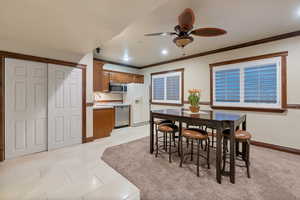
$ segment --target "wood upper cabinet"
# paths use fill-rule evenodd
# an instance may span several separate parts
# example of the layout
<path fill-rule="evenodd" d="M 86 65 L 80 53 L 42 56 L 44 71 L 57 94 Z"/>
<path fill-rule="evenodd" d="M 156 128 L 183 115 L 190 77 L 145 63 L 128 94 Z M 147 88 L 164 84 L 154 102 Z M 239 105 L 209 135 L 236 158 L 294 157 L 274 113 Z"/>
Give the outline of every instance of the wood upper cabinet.
<path fill-rule="evenodd" d="M 110 77 L 110 73 L 105 71 L 103 71 L 102 74 L 103 78 L 102 76 L 102 90 L 100 91 L 105 92 L 109 92 L 109 87 Z"/>
<path fill-rule="evenodd" d="M 101 92 L 109 92 L 109 91 L 110 73 L 104 70 L 103 71 L 103 66 L 105 63 L 100 61 L 94 60 L 93 67 L 93 85 L 94 91 Z"/>
<path fill-rule="evenodd" d="M 115 125 L 115 109 L 113 108 L 106 108 L 102 109 L 94 109 L 93 112 L 93 135 L 94 139 L 97 139 L 110 136 L 110 134 L 112 131 Z"/>
<path fill-rule="evenodd" d="M 102 86 L 103 76 L 103 67 L 104 63 L 99 61 L 94 60 L 93 65 L 93 87 L 94 91 L 103 91 L 102 88 L 103 84 Z"/>
<path fill-rule="evenodd" d="M 110 73 L 110 81 L 114 83 L 123 83 L 122 78 L 122 76 L 120 76 L 120 73 L 114 72 L 107 72 Z"/>
<path fill-rule="evenodd" d="M 135 76 L 134 74 L 134 83 L 144 83 L 144 77 L 145 76 L 136 74 Z"/>
<path fill-rule="evenodd" d="M 109 71 L 110 77 L 110 81 L 114 83 L 126 84 L 131 83 L 144 83 L 144 76 L 139 74 L 134 74 L 122 72 L 110 71 L 107 70 L 108 73 Z M 104 71 L 106 71 L 105 69 Z"/>
<path fill-rule="evenodd" d="M 103 67 L 105 63 L 97 60 L 94 60 L 93 65 L 93 87 L 95 92 L 109 92 L 109 84 L 110 82 L 123 84 L 134 83 L 144 83 L 144 76 L 139 74 L 128 73 L 115 71 L 107 70 L 103 69 Z"/>

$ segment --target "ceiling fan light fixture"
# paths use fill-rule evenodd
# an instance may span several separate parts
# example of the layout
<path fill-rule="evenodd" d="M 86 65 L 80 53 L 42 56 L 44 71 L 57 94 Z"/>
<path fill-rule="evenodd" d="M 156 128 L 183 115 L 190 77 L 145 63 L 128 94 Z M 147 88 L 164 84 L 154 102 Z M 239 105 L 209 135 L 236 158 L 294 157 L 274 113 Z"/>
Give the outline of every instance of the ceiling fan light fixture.
<path fill-rule="evenodd" d="M 190 36 L 182 36 L 174 38 L 173 42 L 178 46 L 178 47 L 183 48 L 190 43 L 193 42 L 193 38 Z"/>

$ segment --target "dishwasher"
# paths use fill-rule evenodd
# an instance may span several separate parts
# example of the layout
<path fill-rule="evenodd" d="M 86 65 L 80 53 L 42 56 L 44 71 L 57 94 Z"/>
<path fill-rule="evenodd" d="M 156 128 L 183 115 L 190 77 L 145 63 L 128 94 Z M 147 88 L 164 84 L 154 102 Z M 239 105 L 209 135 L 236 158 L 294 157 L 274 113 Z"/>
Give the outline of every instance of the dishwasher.
<path fill-rule="evenodd" d="M 130 107 L 129 105 L 115 105 L 115 128 L 119 128 L 127 126 L 129 126 L 130 110 L 129 111 Z"/>

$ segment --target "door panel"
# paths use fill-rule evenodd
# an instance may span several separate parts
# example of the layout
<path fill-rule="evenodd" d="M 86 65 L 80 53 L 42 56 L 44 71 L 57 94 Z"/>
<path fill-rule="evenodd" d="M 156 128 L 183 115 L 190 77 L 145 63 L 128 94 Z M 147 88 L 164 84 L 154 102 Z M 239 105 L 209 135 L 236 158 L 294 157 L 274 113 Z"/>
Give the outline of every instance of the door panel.
<path fill-rule="evenodd" d="M 82 140 L 82 77 L 82 73 L 81 69 L 74 68 L 63 66 L 49 64 L 48 73 L 49 74 L 48 81 L 48 111 L 49 109 L 48 116 L 48 149 L 53 149 L 74 144 L 79 144 Z"/>
<path fill-rule="evenodd" d="M 11 158 L 23 155 L 46 150 L 47 148 L 47 125 L 46 121 L 47 115 L 47 64 L 14 59 L 5 59 L 5 118 L 6 158 Z"/>
<path fill-rule="evenodd" d="M 25 150 L 26 146 L 26 121 L 24 120 L 16 120 L 15 123 L 15 149 L 18 150 Z"/>
<path fill-rule="evenodd" d="M 38 145 L 42 145 L 44 141 L 47 141 L 47 119 L 45 118 L 40 118 L 42 119 L 37 119 L 35 122 L 35 135 L 34 140 L 35 138 L 35 144 Z M 45 134 L 40 134 L 40 133 L 44 133 Z"/>

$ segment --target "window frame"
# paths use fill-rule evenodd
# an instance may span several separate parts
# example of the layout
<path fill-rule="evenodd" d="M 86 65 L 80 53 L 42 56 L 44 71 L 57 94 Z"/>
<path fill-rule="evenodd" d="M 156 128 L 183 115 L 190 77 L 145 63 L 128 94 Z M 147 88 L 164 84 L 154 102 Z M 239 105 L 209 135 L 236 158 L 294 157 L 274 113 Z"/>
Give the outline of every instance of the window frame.
<path fill-rule="evenodd" d="M 150 93 L 150 103 L 153 104 L 160 105 L 179 106 L 183 106 L 184 102 L 184 68 L 179 68 L 181 69 L 178 69 L 166 71 L 151 73 Z M 154 100 L 153 97 L 153 78 L 158 77 L 166 77 L 171 76 L 178 73 L 180 74 L 180 84 L 179 89 L 180 87 L 179 96 L 179 101 L 167 100 L 166 99 L 162 100 Z M 165 86 L 165 98 L 166 96 L 166 84 Z"/>
<path fill-rule="evenodd" d="M 211 96 L 210 100 L 210 104 L 213 109 L 236 110 L 252 111 L 273 112 L 284 112 L 287 107 L 287 89 L 286 66 L 286 58 L 289 52 L 281 52 L 277 53 L 263 55 L 232 60 L 210 64 L 210 92 Z M 214 72 L 218 70 L 218 67 L 222 67 L 222 69 L 237 69 L 235 68 L 243 69 L 247 67 L 247 63 L 251 62 L 251 64 L 261 64 L 270 62 L 271 61 L 280 61 L 280 69 L 277 68 L 278 76 L 277 82 L 279 89 L 279 97 L 277 97 L 279 102 L 276 106 L 270 106 L 270 104 L 262 104 L 264 103 L 258 105 L 254 103 L 224 103 L 226 102 L 218 103 L 214 102 L 215 97 L 214 80 L 215 73 Z M 241 83 L 244 84 L 243 77 L 241 77 Z M 240 85 L 241 92 L 244 85 Z M 240 99 L 245 95 L 241 93 Z M 242 69 L 241 72 L 239 73 L 243 73 Z"/>

